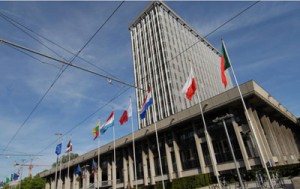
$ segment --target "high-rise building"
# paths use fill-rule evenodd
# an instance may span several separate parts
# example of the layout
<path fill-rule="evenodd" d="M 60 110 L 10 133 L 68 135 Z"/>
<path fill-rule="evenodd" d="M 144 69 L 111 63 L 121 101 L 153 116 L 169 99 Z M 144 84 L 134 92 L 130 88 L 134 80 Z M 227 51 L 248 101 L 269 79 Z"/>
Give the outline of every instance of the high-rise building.
<path fill-rule="evenodd" d="M 132 51 L 133 55 L 135 83 L 140 88 L 146 89 L 149 85 L 152 90 L 152 95 L 154 100 L 154 104 L 149 111 L 145 120 L 139 120 L 139 128 L 145 127 L 156 121 L 161 120 L 167 117 L 190 107 L 198 103 L 198 99 L 193 97 L 192 101 L 187 101 L 181 91 L 192 67 L 196 79 L 200 100 L 204 100 L 221 93 L 233 87 L 230 79 L 227 75 L 228 81 L 227 89 L 224 87 L 221 81 L 220 66 L 220 52 L 215 48 L 164 3 L 155 1 L 148 5 L 142 13 L 128 26 L 131 33 Z M 137 102 L 138 108 L 142 105 L 146 92 L 140 89 L 136 89 Z"/>

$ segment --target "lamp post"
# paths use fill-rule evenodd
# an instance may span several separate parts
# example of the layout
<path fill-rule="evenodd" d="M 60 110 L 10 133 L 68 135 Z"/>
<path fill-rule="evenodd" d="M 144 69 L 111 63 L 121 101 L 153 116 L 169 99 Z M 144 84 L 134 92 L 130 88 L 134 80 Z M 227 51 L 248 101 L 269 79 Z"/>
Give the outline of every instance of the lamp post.
<path fill-rule="evenodd" d="M 238 167 L 236 159 L 234 153 L 232 145 L 230 139 L 227 128 L 226 124 L 225 119 L 228 119 L 233 117 L 233 114 L 227 114 L 224 116 L 215 118 L 213 121 L 215 123 L 221 122 L 222 121 L 226 135 L 230 148 L 231 153 L 234 161 L 235 166 L 238 176 L 238 177 L 240 184 L 241 188 L 244 189 L 244 185 L 242 181 L 242 180 Z"/>

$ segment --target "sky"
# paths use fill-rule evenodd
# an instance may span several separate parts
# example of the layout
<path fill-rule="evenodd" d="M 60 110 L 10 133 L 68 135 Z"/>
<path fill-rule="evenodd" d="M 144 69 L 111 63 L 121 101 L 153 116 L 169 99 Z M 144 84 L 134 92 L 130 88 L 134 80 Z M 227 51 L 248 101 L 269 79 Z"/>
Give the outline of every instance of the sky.
<path fill-rule="evenodd" d="M 137 112 L 134 89 L 92 74 L 70 67 L 65 70 L 37 107 L 35 107 L 61 71 L 62 65 L 54 61 L 29 53 L 25 53 L 4 44 L 0 44 L 0 181 L 17 170 L 13 163 L 28 163 L 32 160 L 33 165 L 46 165 L 33 167 L 33 174 L 49 168 L 52 163 L 56 161 L 55 147 L 59 142 L 58 136 L 54 133 L 62 133 L 63 151 L 71 137 L 73 145 L 73 153 L 83 154 L 97 148 L 97 142 L 93 140 L 92 131 L 99 118 L 103 124 L 113 110 L 115 112 L 115 129 L 116 139 L 131 133 L 131 126 L 130 122 L 122 126 L 118 122 L 123 110 L 128 106 L 129 98 L 133 98 L 133 117 L 134 129 L 137 130 Z M 77 53 L 82 48 L 102 24 L 103 26 L 91 41 L 78 55 L 85 60 L 77 58 L 72 63 L 96 72 L 114 77 L 134 85 L 133 65 L 130 36 L 128 26 L 144 9 L 148 5 L 149 1 L 125 1 L 110 19 L 103 25 L 115 9 L 120 5 L 121 1 L 61 2 L 18 2 L 9 1 L 0 3 L 0 12 L 27 27 L 22 31 L 0 16 L 0 38 L 40 52 L 59 59 L 69 61 L 75 56 L 69 52 Z M 300 95 L 299 59 L 300 29 L 299 21 L 300 15 L 300 2 L 276 2 L 262 1 L 257 4 L 207 37 L 208 41 L 219 50 L 221 49 L 221 38 L 224 38 L 228 52 L 239 82 L 243 83 L 253 79 L 298 118 L 300 114 L 300 105 L 298 100 Z M 188 2 L 178 1 L 166 1 L 166 4 L 203 36 L 208 34 L 253 3 L 253 1 L 240 2 L 236 1 L 192 1 Z M 112 128 L 101 137 L 101 145 L 113 141 Z M 24 168 L 23 176 L 27 176 L 27 168 Z M 27 156 L 12 156 L 15 154 Z M 40 41 L 34 40 L 32 36 Z"/>

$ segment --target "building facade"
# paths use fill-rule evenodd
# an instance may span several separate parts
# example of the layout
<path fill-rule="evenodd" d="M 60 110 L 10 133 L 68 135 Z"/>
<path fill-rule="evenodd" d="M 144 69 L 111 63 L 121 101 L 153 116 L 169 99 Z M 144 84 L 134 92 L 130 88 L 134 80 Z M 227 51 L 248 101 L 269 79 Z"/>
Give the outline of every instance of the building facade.
<path fill-rule="evenodd" d="M 182 19 L 170 8 L 163 2 L 153 1 L 145 9 L 129 26 L 131 36 L 135 83 L 138 88 L 136 89 L 137 105 L 139 109 L 142 105 L 146 92 L 140 89 L 145 89 L 149 86 L 151 87 L 154 104 L 148 114 L 147 119 L 139 120 L 139 128 L 145 127 L 153 123 L 157 120 L 161 120 L 183 110 L 184 110 L 198 103 L 197 97 L 191 101 L 187 101 L 181 91 L 192 67 L 194 73 L 199 91 L 200 100 L 205 100 L 233 87 L 227 72 L 228 84 L 226 90 L 221 82 L 220 63 L 220 53 L 205 39 Z"/>
<path fill-rule="evenodd" d="M 116 163 L 113 159 L 113 142 L 100 147 L 100 162 L 97 170 L 92 170 L 92 161 L 97 162 L 98 150 L 96 149 L 83 155 L 71 161 L 68 176 L 68 162 L 62 165 L 61 177 L 58 177 L 58 189 L 103 188 L 127 188 L 130 184 L 132 188 L 136 182 L 140 186 L 154 185 L 161 180 L 158 155 L 154 126 L 150 125 L 135 132 L 135 141 L 137 176 L 137 181 L 134 175 L 134 160 L 132 144 L 133 139 L 131 134 L 116 140 Z M 263 156 L 266 162 L 272 162 L 272 166 L 300 163 L 300 126 L 297 118 L 293 115 L 254 81 L 250 81 L 240 86 L 254 130 L 257 140 L 262 149 Z M 159 136 L 159 147 L 161 152 L 163 173 L 163 179 L 170 182 L 174 179 L 204 173 L 209 173 L 213 172 L 203 128 L 199 106 L 195 105 L 157 122 L 157 128 Z M 228 145 L 222 125 L 212 121 L 216 118 L 229 113 L 235 117 L 225 120 L 240 170 L 248 170 L 261 165 L 256 146 L 252 139 L 254 135 L 249 128 L 237 88 L 233 88 L 201 102 L 209 134 L 211 138 L 218 171 L 221 175 L 230 171 L 235 171 L 235 166 Z M 55 189 L 55 168 L 39 174 L 47 180 L 46 189 Z M 79 164 L 82 174 L 75 176 L 75 171 Z"/>

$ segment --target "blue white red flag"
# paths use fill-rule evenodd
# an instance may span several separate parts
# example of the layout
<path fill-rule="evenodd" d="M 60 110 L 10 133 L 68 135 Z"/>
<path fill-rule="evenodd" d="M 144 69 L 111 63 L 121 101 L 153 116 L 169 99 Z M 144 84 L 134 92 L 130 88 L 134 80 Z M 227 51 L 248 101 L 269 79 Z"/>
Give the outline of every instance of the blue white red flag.
<path fill-rule="evenodd" d="M 144 119 L 146 115 L 146 112 L 149 106 L 153 104 L 153 99 L 152 97 L 150 88 L 148 88 L 147 94 L 144 100 L 144 102 L 140 110 L 139 111 L 140 115 L 140 119 Z"/>
<path fill-rule="evenodd" d="M 101 126 L 100 131 L 101 134 L 104 134 L 108 128 L 112 127 L 114 124 L 114 112 L 112 112 L 106 122 Z"/>
<path fill-rule="evenodd" d="M 65 153 L 68 153 L 72 151 L 72 144 L 71 140 L 69 140 Z"/>

